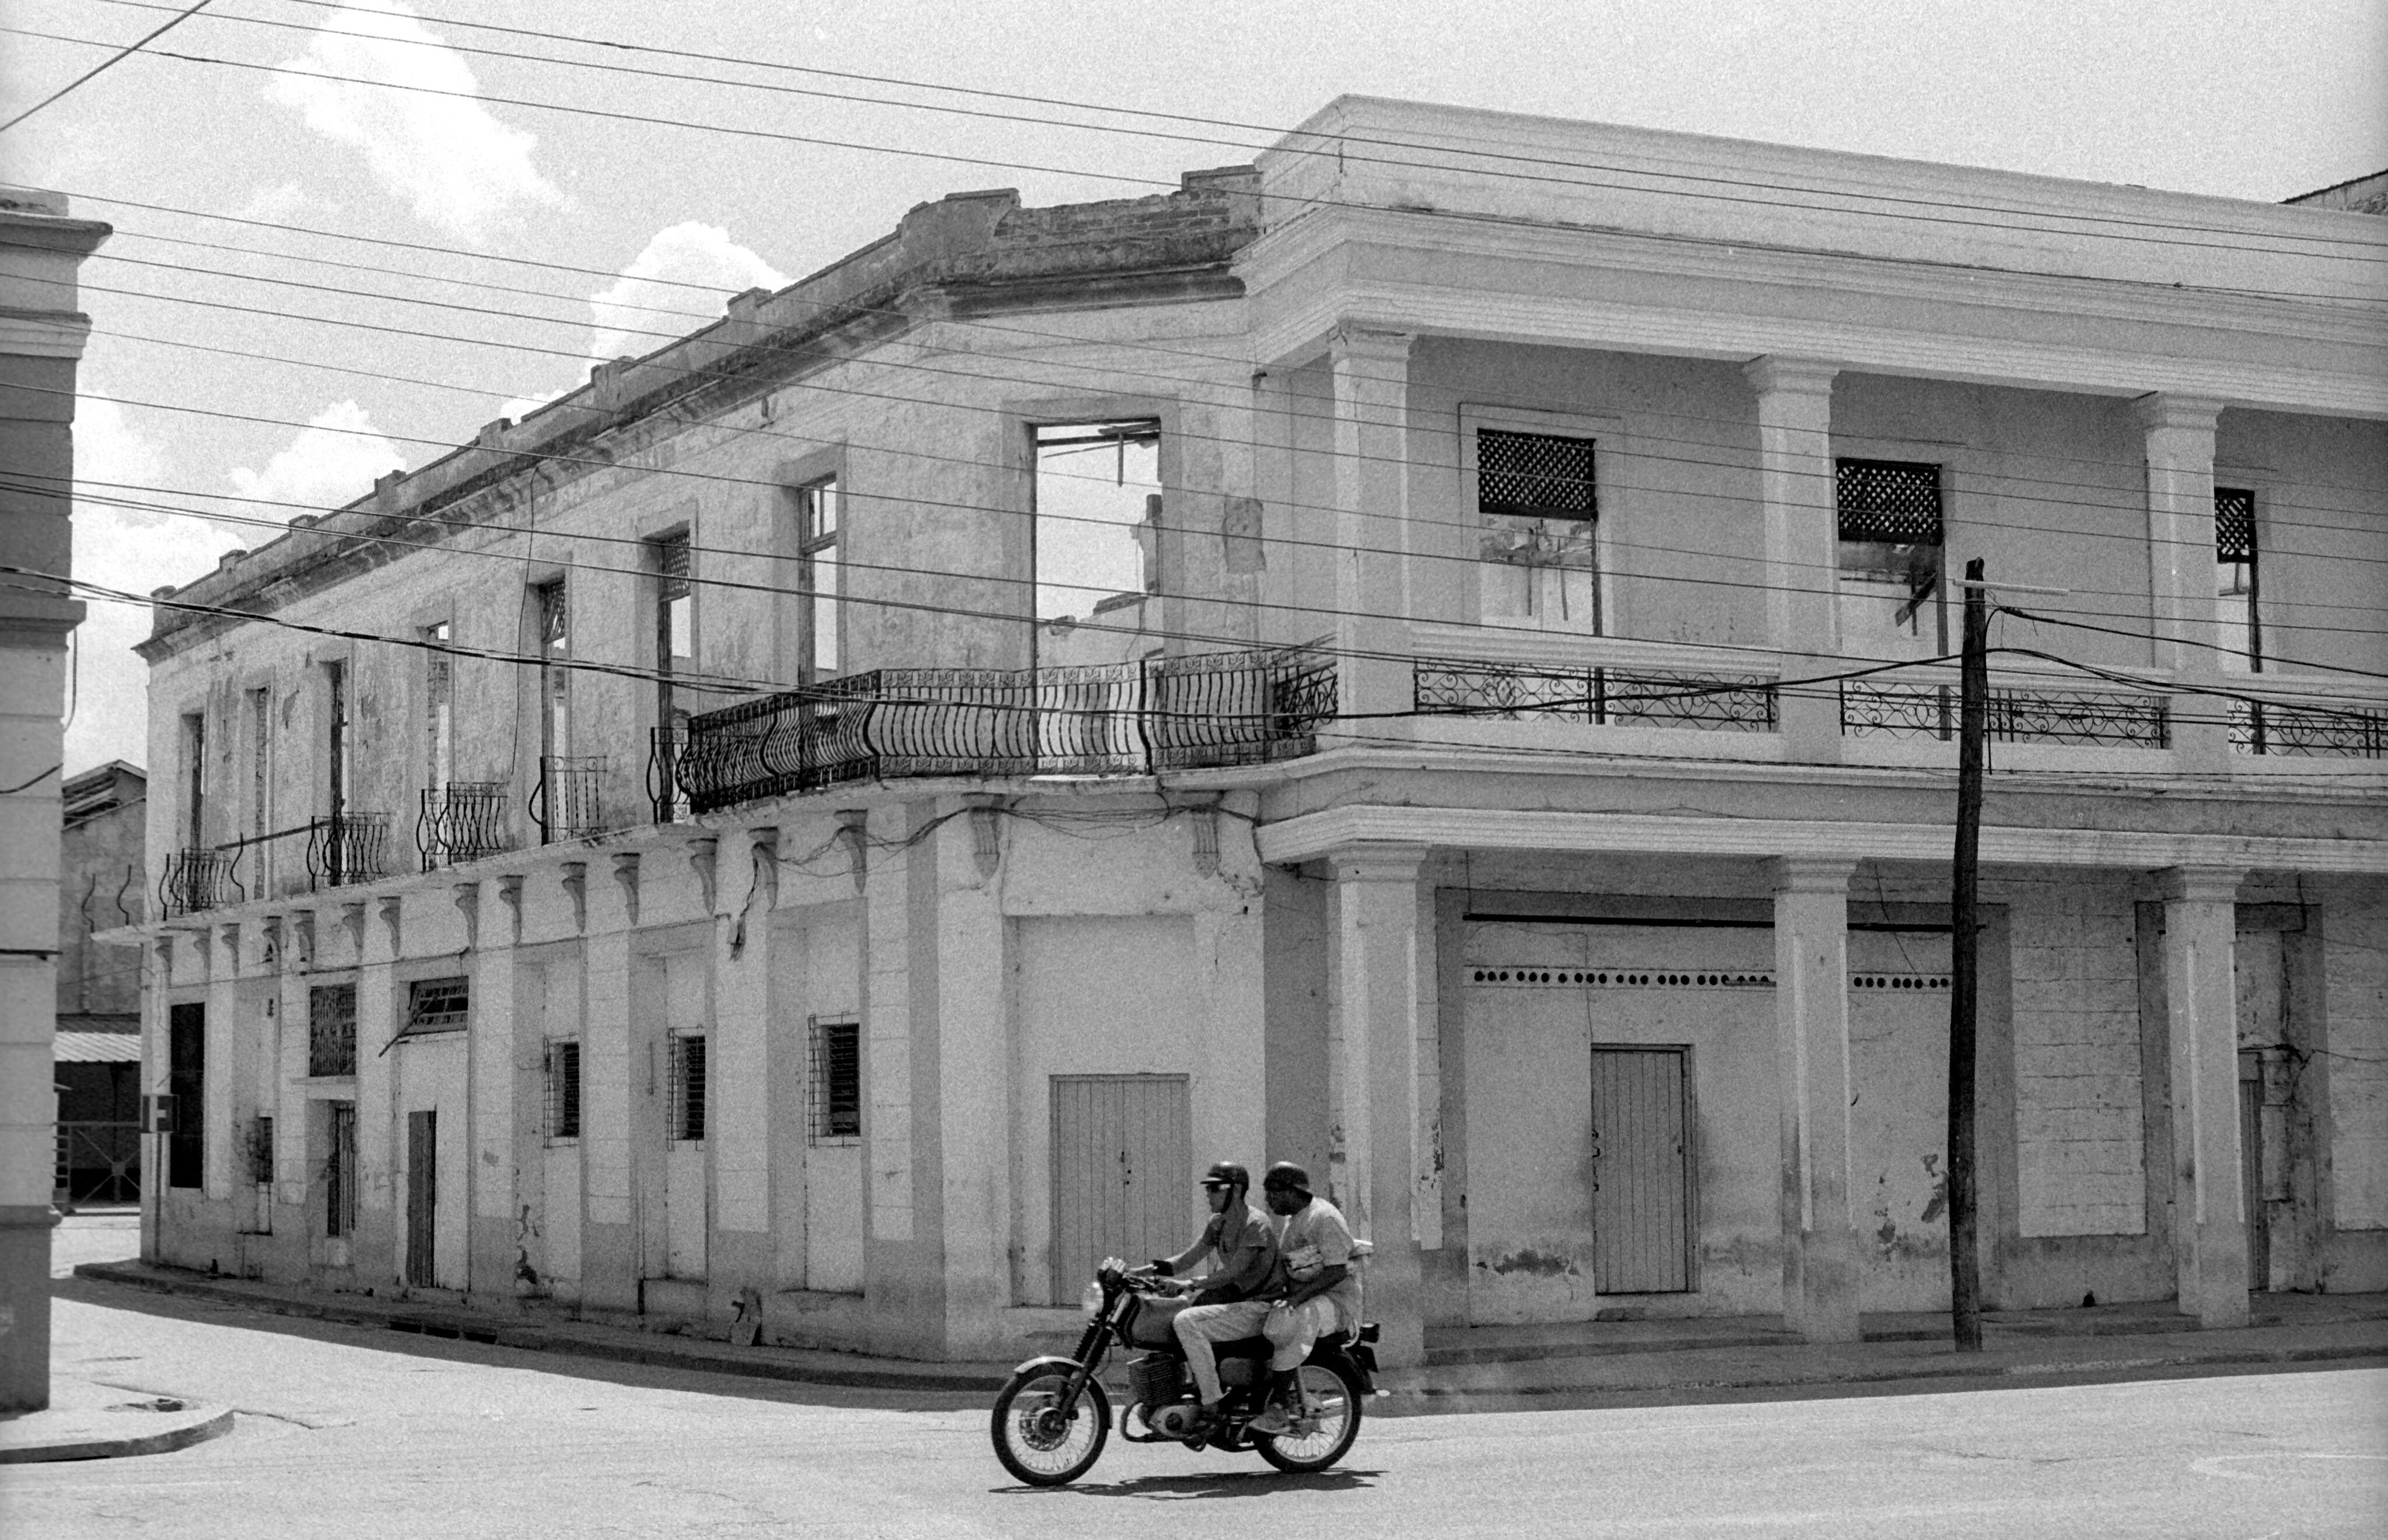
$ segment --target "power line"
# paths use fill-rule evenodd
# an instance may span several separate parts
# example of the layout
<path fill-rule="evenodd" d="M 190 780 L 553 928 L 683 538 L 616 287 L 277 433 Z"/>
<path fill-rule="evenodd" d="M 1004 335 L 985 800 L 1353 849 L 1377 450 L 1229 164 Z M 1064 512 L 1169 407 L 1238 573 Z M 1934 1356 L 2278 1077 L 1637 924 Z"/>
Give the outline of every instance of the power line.
<path fill-rule="evenodd" d="M 145 47 L 148 44 L 206 7 L 213 0 L 197 0 L 166 21 L 22 111 L 0 124 L 0 133 L 5 133 Z M 143 6 L 145 9 L 166 8 Z"/>

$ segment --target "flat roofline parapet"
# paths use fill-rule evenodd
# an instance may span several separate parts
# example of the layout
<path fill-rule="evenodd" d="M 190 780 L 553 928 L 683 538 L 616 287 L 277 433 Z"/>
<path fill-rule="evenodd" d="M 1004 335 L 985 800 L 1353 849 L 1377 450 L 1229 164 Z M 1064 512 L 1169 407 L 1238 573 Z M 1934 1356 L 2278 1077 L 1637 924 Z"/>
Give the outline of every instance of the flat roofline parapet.
<path fill-rule="evenodd" d="M 493 421 L 475 439 L 416 471 L 383 476 L 371 494 L 319 517 L 294 519 L 292 531 L 254 550 L 227 555 L 216 571 L 159 596 L 213 605 L 285 602 L 303 590 L 305 574 L 358 546 L 460 500 L 522 469 L 527 453 L 559 454 L 675 401 L 714 389 L 753 389 L 801 347 L 857 322 L 870 323 L 908 292 L 941 284 L 1031 290 L 1059 278 L 1223 266 L 1257 234 L 1259 171 L 1250 165 L 1185 172 L 1178 190 L 1141 197 L 1039 208 L 1023 208 L 1014 188 L 963 192 L 913 207 L 894 232 L 773 294 L 752 290 L 730 298 L 722 320 L 645 355 L 594 366 L 590 383 L 514 422 Z M 152 634 L 137 650 L 155 662 L 178 633 L 239 622 L 157 607 Z M 895 313 L 881 323 L 900 331 L 913 318 Z"/>

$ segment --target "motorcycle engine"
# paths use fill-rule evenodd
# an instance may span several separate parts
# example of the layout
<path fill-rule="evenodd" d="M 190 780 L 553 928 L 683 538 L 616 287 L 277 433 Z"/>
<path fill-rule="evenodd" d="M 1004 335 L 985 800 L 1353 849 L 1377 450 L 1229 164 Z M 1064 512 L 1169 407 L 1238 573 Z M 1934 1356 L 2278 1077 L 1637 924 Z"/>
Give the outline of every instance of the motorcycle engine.
<path fill-rule="evenodd" d="M 1198 1420 L 1199 1408 L 1191 1400 L 1186 1400 L 1162 1406 L 1149 1412 L 1148 1422 L 1154 1432 L 1166 1437 L 1181 1439 L 1192 1435 Z"/>

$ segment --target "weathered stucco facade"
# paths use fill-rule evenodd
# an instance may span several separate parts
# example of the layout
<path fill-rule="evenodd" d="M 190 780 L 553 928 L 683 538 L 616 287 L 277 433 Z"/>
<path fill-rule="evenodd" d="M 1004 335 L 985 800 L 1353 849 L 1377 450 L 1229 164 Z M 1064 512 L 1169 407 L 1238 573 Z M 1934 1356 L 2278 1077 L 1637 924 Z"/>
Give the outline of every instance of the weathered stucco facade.
<path fill-rule="evenodd" d="M 1200 1161 L 1302 1159 L 1379 1245 L 1366 1285 L 1396 1363 L 1443 1325 L 1780 1310 L 1817 1340 L 1854 1336 L 1860 1311 L 1944 1305 L 1952 574 L 1980 556 L 1995 580 L 2062 590 L 2000 617 L 1984 856 L 1980 1075 L 1987 1291 L 2000 1306 L 2172 1297 L 2210 1325 L 2246 1319 L 2248 1288 L 2388 1288 L 2388 832 L 2382 826 L 2388 342 L 2345 254 L 2388 248 L 2375 219 L 1350 98 L 1247 168 L 1193 174 L 1169 197 L 1038 210 L 989 192 L 916 208 L 890 239 L 726 319 L 220 570 L 160 604 L 152 668 L 152 849 L 161 892 L 147 1008 L 154 1088 L 180 1095 L 146 1244 L 182 1264 L 712 1322 L 756 1320 L 770 1341 L 992 1357 L 1052 1326 L 1103 1252 L 1179 1243 Z M 1068 565 L 1087 530 L 1125 563 Z M 1717 177 L 1775 190 L 1760 201 L 1712 197 Z"/>

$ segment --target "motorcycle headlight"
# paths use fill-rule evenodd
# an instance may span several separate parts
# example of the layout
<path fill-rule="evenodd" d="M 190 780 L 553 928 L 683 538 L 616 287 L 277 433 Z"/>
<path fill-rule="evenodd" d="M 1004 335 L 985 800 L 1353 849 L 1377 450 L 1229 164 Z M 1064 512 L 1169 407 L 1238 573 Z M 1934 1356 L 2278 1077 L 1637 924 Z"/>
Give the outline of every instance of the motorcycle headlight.
<path fill-rule="evenodd" d="M 1083 1313 L 1091 1319 L 1099 1314 L 1104 1304 L 1105 1292 L 1099 1281 L 1090 1281 L 1083 1294 L 1081 1302 Z"/>

